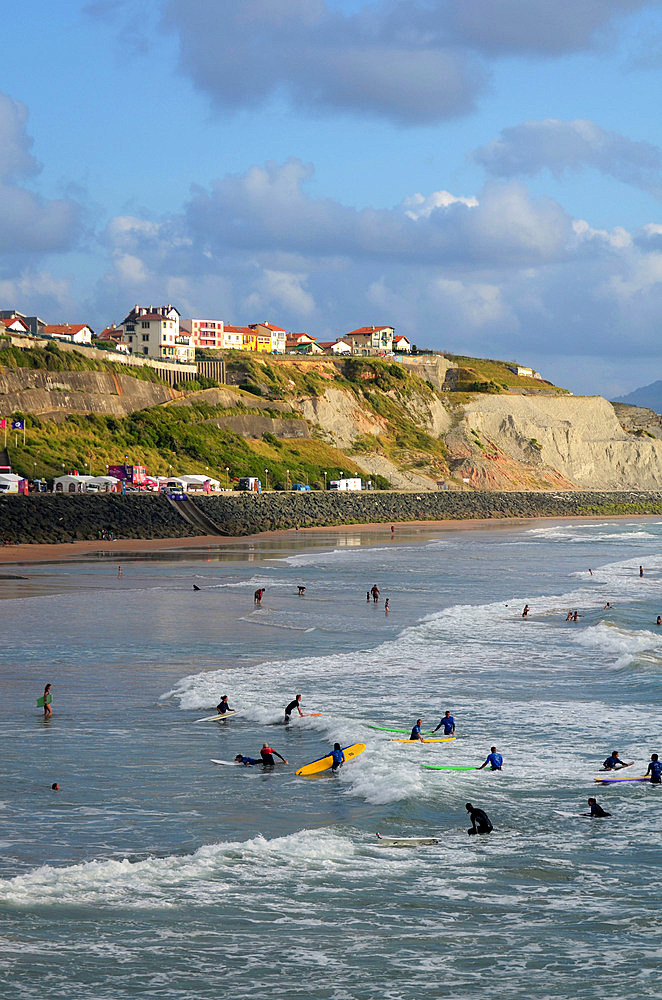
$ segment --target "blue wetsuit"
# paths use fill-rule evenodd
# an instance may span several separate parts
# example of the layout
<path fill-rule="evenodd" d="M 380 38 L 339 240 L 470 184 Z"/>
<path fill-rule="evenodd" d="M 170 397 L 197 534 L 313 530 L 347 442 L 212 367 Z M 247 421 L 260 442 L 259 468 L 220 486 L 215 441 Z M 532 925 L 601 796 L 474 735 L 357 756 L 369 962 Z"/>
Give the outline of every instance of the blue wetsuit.
<path fill-rule="evenodd" d="M 241 764 L 246 765 L 256 765 L 262 763 L 262 759 L 256 759 L 246 756 L 242 755 L 241 760 Z"/>
<path fill-rule="evenodd" d="M 345 761 L 344 753 L 343 753 L 342 749 L 338 750 L 334 749 L 331 754 L 332 759 L 333 761 L 332 770 L 336 770 L 340 768 Z"/>
<path fill-rule="evenodd" d="M 651 783 L 662 783 L 662 761 L 651 761 L 648 766 L 646 774 L 651 774 Z"/>
<path fill-rule="evenodd" d="M 421 736 L 421 728 L 417 723 L 412 729 L 410 737 L 410 740 L 414 741 L 419 739 Z"/>
<path fill-rule="evenodd" d="M 485 763 L 490 763 L 491 770 L 498 770 L 502 768 L 503 758 L 501 754 L 495 752 L 491 752 L 487 757 Z"/>
<path fill-rule="evenodd" d="M 442 719 L 437 727 L 432 731 L 436 732 L 442 725 L 444 728 L 444 734 L 448 736 L 453 734 L 455 726 L 455 721 L 452 716 L 448 716 L 443 718 Z"/>
<path fill-rule="evenodd" d="M 603 763 L 603 768 L 610 770 L 614 769 L 618 769 L 625 766 L 623 762 L 619 757 L 614 757 L 610 755 Z"/>

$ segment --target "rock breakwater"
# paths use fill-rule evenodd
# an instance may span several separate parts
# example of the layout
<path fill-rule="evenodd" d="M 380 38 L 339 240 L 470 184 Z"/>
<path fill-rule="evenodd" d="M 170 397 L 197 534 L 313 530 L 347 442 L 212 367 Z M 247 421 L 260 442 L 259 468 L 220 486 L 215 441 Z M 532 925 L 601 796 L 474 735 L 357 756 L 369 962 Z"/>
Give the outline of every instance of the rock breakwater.
<path fill-rule="evenodd" d="M 190 498 L 181 504 L 194 505 L 217 527 L 219 534 L 237 536 L 287 528 L 349 524 L 474 519 L 554 517 L 662 514 L 662 491 L 554 492 L 441 492 L 301 493 L 231 494 Z M 102 496 L 67 495 L 0 496 L 0 541 L 16 543 L 52 543 L 97 539 L 100 532 L 112 533 L 116 538 L 135 539 L 194 537 L 201 534 L 161 495 Z"/>

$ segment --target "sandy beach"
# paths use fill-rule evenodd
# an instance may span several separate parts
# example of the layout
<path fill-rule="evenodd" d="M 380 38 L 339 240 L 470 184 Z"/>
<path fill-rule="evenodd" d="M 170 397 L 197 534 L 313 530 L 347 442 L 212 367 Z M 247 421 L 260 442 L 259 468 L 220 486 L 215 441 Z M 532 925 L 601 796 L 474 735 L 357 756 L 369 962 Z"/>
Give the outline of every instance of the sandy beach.
<path fill-rule="evenodd" d="M 216 549 L 242 545 L 251 541 L 314 535 L 325 532 L 348 533 L 358 531 L 391 536 L 391 524 L 379 522 L 320 526 L 262 532 L 250 535 L 234 536 L 209 535 L 181 538 L 141 539 L 116 539 L 112 541 L 87 540 L 68 543 L 38 544 L 13 544 L 0 547 L 0 564 L 8 565 L 26 563 L 62 562 L 90 555 L 118 556 L 164 551 Z M 660 520 L 660 515 L 613 515 L 603 518 L 595 516 L 579 517 L 495 518 L 394 522 L 396 537 L 400 528 L 421 527 L 446 531 L 461 531 L 512 527 L 518 525 L 554 524 L 609 521 L 618 522 L 636 519 L 643 522 Z"/>

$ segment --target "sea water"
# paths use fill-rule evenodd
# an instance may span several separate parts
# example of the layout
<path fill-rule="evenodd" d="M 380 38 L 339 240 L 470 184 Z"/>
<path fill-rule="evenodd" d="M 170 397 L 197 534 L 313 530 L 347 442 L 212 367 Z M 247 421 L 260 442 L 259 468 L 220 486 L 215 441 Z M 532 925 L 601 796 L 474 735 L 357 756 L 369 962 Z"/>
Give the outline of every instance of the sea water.
<path fill-rule="evenodd" d="M 422 998 L 659 998 L 661 789 L 645 784 L 595 785 L 600 763 L 613 748 L 635 764 L 628 774 L 643 774 L 651 751 L 662 752 L 660 714 L 662 522 L 636 521 L 542 523 L 449 531 L 434 527 L 304 532 L 203 550 L 14 567 L 0 573 L 3 618 L 0 809 L 0 997 L 93 1000 L 280 997 L 355 1000 Z M 368 725 L 432 728 L 449 708 L 457 721 L 456 741 L 426 746 L 400 744 Z M 366 752 L 335 775 L 298 779 L 294 768 L 326 753 L 334 741 L 367 743 Z M 266 741 L 291 762 L 271 769 L 216 766 L 210 760 L 257 754 Z M 504 756 L 504 771 L 425 771 L 421 763 L 480 764 L 494 744 Z M 487 810 L 495 829 L 490 837 L 468 837 L 467 800 Z M 415 850 L 380 847 L 376 834 L 437 837 L 440 843 Z M 240 714 L 224 723 L 198 723 L 225 693 Z M 300 692 L 304 711 L 323 714 L 282 724 L 283 707 Z M 53 718 L 45 722 L 35 704 L 47 680 L 53 684 Z M 592 793 L 612 815 L 601 821 L 581 817 Z M 365 599 L 375 582 L 382 593 L 378 604 Z M 266 588 L 261 607 L 252 602 L 255 588 Z"/>

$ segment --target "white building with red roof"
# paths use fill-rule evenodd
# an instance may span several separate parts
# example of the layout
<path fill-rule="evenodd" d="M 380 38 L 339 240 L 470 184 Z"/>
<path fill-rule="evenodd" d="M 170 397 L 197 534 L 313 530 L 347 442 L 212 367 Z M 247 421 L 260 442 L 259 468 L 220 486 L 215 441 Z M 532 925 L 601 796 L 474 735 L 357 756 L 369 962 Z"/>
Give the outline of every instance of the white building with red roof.
<path fill-rule="evenodd" d="M 365 326 L 354 330 L 340 338 L 350 344 L 354 355 L 377 355 L 393 352 L 394 329 L 389 326 Z"/>
<path fill-rule="evenodd" d="M 411 352 L 411 343 L 405 335 L 399 335 L 393 338 L 393 350 L 397 352 Z"/>
<path fill-rule="evenodd" d="M 195 352 L 192 335 L 188 331 L 180 330 L 180 314 L 176 308 L 169 304 L 160 307 L 135 305 L 119 326 L 123 332 L 123 338 L 129 347 L 129 353 L 140 356 L 146 356 L 160 360 L 193 363 L 195 359 Z"/>
<path fill-rule="evenodd" d="M 46 336 L 74 343 L 85 344 L 91 345 L 94 332 L 87 324 L 56 324 L 52 325 L 46 324 L 43 329 L 42 334 Z"/>

